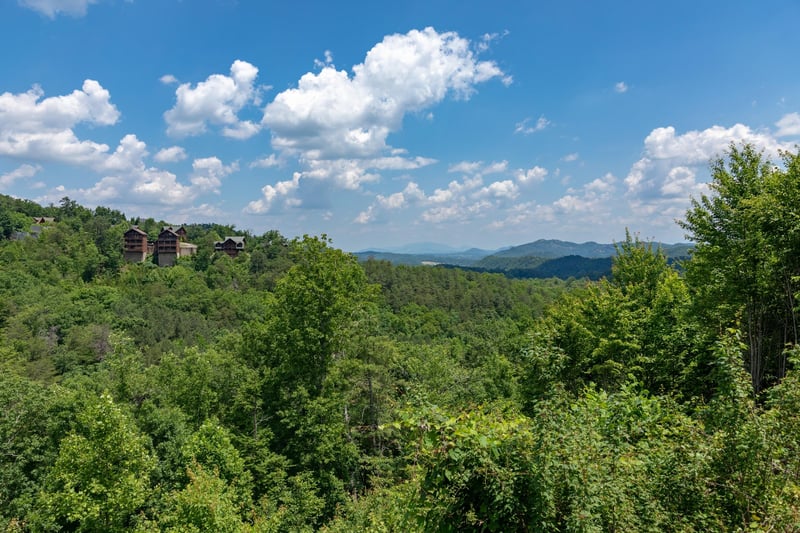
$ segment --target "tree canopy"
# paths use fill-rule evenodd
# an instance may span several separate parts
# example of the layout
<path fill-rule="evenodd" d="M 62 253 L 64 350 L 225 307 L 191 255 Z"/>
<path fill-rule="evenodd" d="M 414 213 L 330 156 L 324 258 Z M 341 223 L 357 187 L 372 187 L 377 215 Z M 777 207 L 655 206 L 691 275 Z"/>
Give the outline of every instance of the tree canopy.
<path fill-rule="evenodd" d="M 134 223 L 152 236 L 168 222 L 128 218 L 108 208 L 88 209 L 67 198 L 49 207 L 0 195 L 0 524 L 8 531 L 403 531 L 794 531 L 800 522 L 800 396 L 798 392 L 797 297 L 800 290 L 800 162 L 796 153 L 785 153 L 777 164 L 749 145 L 734 146 L 712 163 L 709 193 L 693 200 L 681 224 L 692 241 L 692 256 L 676 265 L 655 245 L 630 232 L 617 244 L 609 275 L 598 279 L 513 279 L 500 274 L 430 266 L 413 267 L 357 258 L 334 247 L 326 236 L 287 238 L 274 229 L 259 236 L 214 223 L 184 225 L 199 252 L 162 269 L 152 262 L 126 263 L 121 254 L 122 234 Z M 246 236 L 247 249 L 234 258 L 214 250 L 214 242 L 231 233 Z M 32 217 L 49 217 L 34 233 Z"/>

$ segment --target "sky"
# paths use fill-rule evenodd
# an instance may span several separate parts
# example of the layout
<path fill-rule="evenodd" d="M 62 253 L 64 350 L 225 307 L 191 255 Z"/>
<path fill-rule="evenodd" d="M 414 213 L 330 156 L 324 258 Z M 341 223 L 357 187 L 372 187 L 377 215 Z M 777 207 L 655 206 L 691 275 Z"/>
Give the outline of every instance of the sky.
<path fill-rule="evenodd" d="M 1 0 L 0 9 L 0 167 L 0 193 L 51 204 L 68 197 L 88 207 L 103 206 L 119 209 L 129 217 L 151 217 L 172 223 L 221 222 L 258 235 L 275 228 L 287 237 L 326 234 L 343 250 L 384 249 L 420 242 L 492 249 L 544 239 L 609 242 L 623 240 L 626 228 L 646 239 L 675 243 L 687 239 L 678 225 L 692 199 L 708 192 L 709 162 L 723 155 L 731 143 L 750 142 L 778 164 L 780 150 L 796 151 L 800 136 L 799 2 L 795 0 L 728 1 L 439 1 L 369 2 L 217 0 Z"/>

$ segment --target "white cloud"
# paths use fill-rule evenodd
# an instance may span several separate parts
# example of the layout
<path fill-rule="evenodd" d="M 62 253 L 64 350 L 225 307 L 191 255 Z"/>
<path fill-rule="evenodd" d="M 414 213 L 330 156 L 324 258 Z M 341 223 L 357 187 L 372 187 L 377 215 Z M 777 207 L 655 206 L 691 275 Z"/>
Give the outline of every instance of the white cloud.
<path fill-rule="evenodd" d="M 12 171 L 2 175 L 0 175 L 0 190 L 4 190 L 18 180 L 32 177 L 38 173 L 42 168 L 38 165 L 23 164 Z"/>
<path fill-rule="evenodd" d="M 503 173 L 508 170 L 508 161 L 504 160 L 497 162 L 493 162 L 485 165 L 482 161 L 476 162 L 471 162 L 465 161 L 452 165 L 448 169 L 449 173 L 459 172 L 467 175 L 482 176 L 492 174 Z"/>
<path fill-rule="evenodd" d="M 299 196 L 305 180 L 349 190 L 360 190 L 364 184 L 377 181 L 382 171 L 415 169 L 435 163 L 434 159 L 406 156 L 404 150 L 391 147 L 387 142 L 388 135 L 401 128 L 404 117 L 410 113 L 423 113 L 449 96 L 466 101 L 473 95 L 477 84 L 496 78 L 507 83 L 511 82 L 494 62 L 479 60 L 473 52 L 470 41 L 453 32 L 438 33 L 432 28 L 387 36 L 367 52 L 363 62 L 353 67 L 351 72 L 336 69 L 329 54 L 316 64 L 320 71 L 307 73 L 300 78 L 297 87 L 281 92 L 265 108 L 262 124 L 271 129 L 273 146 L 282 158 L 297 157 L 302 169 L 295 175 L 285 193 L 270 185 L 262 189 L 263 199 L 251 202 L 247 211 L 262 213 L 281 203 L 275 199 Z M 305 202 L 301 205 L 310 206 L 312 202 Z"/>
<path fill-rule="evenodd" d="M 614 88 L 615 92 L 622 94 L 623 93 L 627 92 L 629 88 L 627 84 L 623 81 L 620 81 L 615 84 Z"/>
<path fill-rule="evenodd" d="M 59 14 L 64 14 L 77 17 L 85 16 L 89 5 L 96 4 L 99 0 L 19 0 L 19 4 L 24 7 L 37 11 L 52 19 Z"/>
<path fill-rule="evenodd" d="M 494 62 L 477 61 L 469 47 L 469 41 L 452 32 L 438 33 L 431 27 L 421 31 L 414 30 L 404 35 L 395 34 L 386 37 L 368 52 L 364 62 L 353 67 L 353 76 L 327 65 L 318 73 L 307 73 L 300 80 L 297 88 L 282 92 L 265 108 L 264 123 L 272 129 L 274 146 L 287 150 L 312 153 L 311 158 L 367 156 L 386 149 L 386 136 L 399 128 L 406 113 L 421 111 L 441 101 L 449 94 L 467 100 L 475 91 L 474 85 L 504 75 Z"/>
<path fill-rule="evenodd" d="M 714 126 L 702 131 L 690 131 L 681 135 L 677 135 L 674 127 L 664 127 L 654 129 L 645 140 L 645 151 L 654 159 L 679 159 L 692 164 L 707 164 L 712 158 L 722 155 L 731 143 L 749 142 L 771 153 L 776 153 L 780 145 L 772 136 L 767 133 L 754 131 L 742 124 L 736 124 L 729 128 Z"/>
<path fill-rule="evenodd" d="M 374 205 L 370 205 L 368 209 L 359 213 L 353 222 L 359 224 L 367 224 L 374 221 L 376 216 L 376 210 Z"/>
<path fill-rule="evenodd" d="M 778 131 L 774 134 L 778 137 L 791 136 L 796 136 L 800 135 L 800 113 L 794 112 L 796 113 L 791 113 L 784 116 L 775 124 L 778 128 Z"/>
<path fill-rule="evenodd" d="M 423 201 L 425 200 L 425 194 L 415 182 L 409 182 L 404 190 L 401 192 L 394 193 L 388 196 L 378 195 L 376 197 L 375 203 L 369 206 L 367 210 L 360 213 L 353 222 L 363 224 L 375 221 L 382 210 L 398 210 Z"/>
<path fill-rule="evenodd" d="M 497 32 L 491 33 L 485 33 L 481 38 L 476 45 L 476 49 L 480 52 L 484 52 L 488 50 L 493 42 L 498 40 L 510 34 L 509 30 L 504 30 L 502 34 Z"/>
<path fill-rule="evenodd" d="M 465 178 L 460 182 L 454 180 L 449 183 L 446 189 L 437 188 L 432 195 L 426 199 L 431 203 L 438 204 L 452 201 L 453 199 L 457 199 L 463 196 L 466 192 L 474 190 L 482 185 L 482 181 L 480 177 L 474 177 L 470 178 Z"/>
<path fill-rule="evenodd" d="M 448 168 L 448 172 L 452 173 L 457 172 L 467 174 L 473 174 L 477 173 L 484 163 L 480 161 L 476 162 L 472 162 L 464 161 L 456 164 L 450 165 Z"/>
<path fill-rule="evenodd" d="M 504 160 L 499 162 L 494 162 L 485 167 L 481 173 L 483 175 L 493 174 L 506 172 L 508 168 L 508 162 Z"/>
<path fill-rule="evenodd" d="M 481 200 L 471 203 L 453 204 L 446 206 L 442 206 L 434 207 L 423 212 L 422 217 L 423 220 L 430 223 L 441 223 L 451 221 L 463 221 L 480 216 L 492 208 L 494 204 L 487 200 Z"/>
<path fill-rule="evenodd" d="M 630 202 L 631 208 L 636 215 L 654 217 L 653 223 L 664 225 L 672 224 L 675 218 L 683 216 L 689 204 L 690 197 L 707 193 L 708 165 L 713 159 L 724 155 L 731 143 L 739 144 L 745 142 L 753 144 L 757 149 L 764 151 L 767 157 L 776 158 L 779 150 L 792 148 L 789 144 L 781 143 L 767 132 L 754 131 L 741 123 L 731 127 L 713 126 L 701 131 L 696 130 L 677 135 L 674 127 L 655 128 L 645 139 L 643 156 L 633 164 L 624 182 L 627 190 L 626 195 Z"/>
<path fill-rule="evenodd" d="M 297 171 L 291 180 L 280 181 L 273 185 L 267 185 L 262 188 L 262 198 L 250 202 L 245 209 L 245 213 L 256 214 L 264 214 L 271 211 L 274 203 L 282 198 L 290 197 L 288 205 L 285 201 L 284 206 L 294 206 L 298 205 L 296 201 L 292 202 L 291 194 L 298 189 L 301 175 Z"/>
<path fill-rule="evenodd" d="M 210 191 L 215 193 L 219 193 L 223 178 L 239 170 L 238 162 L 225 166 L 220 159 L 216 157 L 208 157 L 194 160 L 192 165 L 193 171 L 190 180 L 191 184 L 196 188 L 198 193 Z"/>
<path fill-rule="evenodd" d="M 143 165 L 142 161 L 148 154 L 145 142 L 140 141 L 134 134 L 127 134 L 120 142 L 116 150 L 97 166 L 97 170 L 108 171 L 126 171 Z"/>
<path fill-rule="evenodd" d="M 429 27 L 421 31 L 413 30 L 404 35 L 396 34 L 387 36 L 367 53 L 364 62 L 353 67 L 352 74 L 326 64 L 319 73 L 308 73 L 300 78 L 297 88 L 282 91 L 265 109 L 263 123 L 271 129 L 273 146 L 279 150 L 311 160 L 350 158 L 373 158 L 391 149 L 386 142 L 388 134 L 399 129 L 406 114 L 423 111 L 440 102 L 449 95 L 466 100 L 475 92 L 475 85 L 504 75 L 494 62 L 477 60 L 471 50 L 469 41 L 452 32 L 440 33 Z"/>
<path fill-rule="evenodd" d="M 97 81 L 86 79 L 81 90 L 76 90 L 67 95 L 44 98 L 43 90 L 37 86 L 24 93 L 14 94 L 6 92 L 0 95 L 0 155 L 39 160 L 50 160 L 73 164 L 101 163 L 109 149 L 108 145 L 78 139 L 72 128 L 81 123 L 105 126 L 115 124 L 120 116 L 118 110 L 110 101 L 110 94 Z"/>
<path fill-rule="evenodd" d="M 207 174 L 192 175 L 195 182 L 188 185 L 180 183 L 175 175 L 160 169 L 147 167 L 144 162 L 148 154 L 147 145 L 132 134 L 125 135 L 112 152 L 108 145 L 78 138 L 72 129 L 79 124 L 106 126 L 116 124 L 119 118 L 119 111 L 110 101 L 110 94 L 96 81 L 86 79 L 81 89 L 66 95 L 45 98 L 42 89 L 35 86 L 29 92 L 18 94 L 5 93 L 0 96 L 0 155 L 39 161 L 51 161 L 81 166 L 100 174 L 102 178 L 88 188 L 69 189 L 61 185 L 52 189 L 50 194 L 68 195 L 91 204 L 113 200 L 122 200 L 126 202 L 171 205 L 186 205 L 208 190 L 214 190 L 215 182 L 220 176 L 213 167 L 206 168 Z M 158 152 L 156 160 L 161 162 L 186 156 L 178 146 Z"/>
<path fill-rule="evenodd" d="M 116 174 L 104 177 L 90 188 L 73 191 L 66 191 L 70 197 L 81 198 L 96 204 L 113 200 L 121 200 L 133 204 L 185 205 L 192 202 L 197 196 L 197 192 L 191 188 L 178 182 L 176 175 L 170 172 L 141 165 Z"/>
<path fill-rule="evenodd" d="M 569 188 L 564 195 L 549 204 L 542 205 L 532 201 L 516 204 L 506 210 L 506 216 L 489 224 L 491 229 L 524 228 L 532 223 L 543 224 L 557 224 L 558 229 L 570 225 L 578 231 L 582 229 L 585 234 L 588 227 L 607 227 L 619 223 L 618 207 L 613 201 L 616 194 L 616 177 L 610 172 L 603 176 L 593 180 L 577 188 Z"/>
<path fill-rule="evenodd" d="M 490 209 L 515 197 L 518 193 L 517 187 L 511 180 L 497 181 L 483 188 L 481 176 L 463 177 L 461 181 L 452 180 L 446 188 L 438 188 L 429 196 L 414 182 L 409 182 L 403 191 L 386 196 L 377 194 L 373 203 L 356 217 L 355 222 L 362 224 L 373 222 L 381 218 L 384 212 L 416 206 L 424 207 L 421 218 L 428 222 L 441 223 L 450 220 L 464 220 L 481 215 Z"/>
<path fill-rule="evenodd" d="M 576 152 L 565 155 L 566 156 L 562 157 L 562 161 L 567 162 L 573 162 L 579 159 L 579 154 Z"/>
<path fill-rule="evenodd" d="M 602 222 L 604 215 L 610 211 L 610 201 L 615 190 L 616 177 L 609 173 L 588 183 L 577 189 L 569 188 L 566 194 L 551 204 L 555 210 L 563 214 L 579 214 L 587 221 Z"/>
<path fill-rule="evenodd" d="M 548 174 L 548 170 L 542 167 L 536 166 L 526 170 L 522 169 L 517 169 L 515 176 L 517 180 L 520 184 L 539 183 L 543 181 Z"/>
<path fill-rule="evenodd" d="M 238 114 L 247 104 L 255 104 L 258 98 L 258 92 L 253 85 L 259 71 L 256 67 L 245 61 L 237 60 L 231 65 L 230 76 L 215 73 L 193 87 L 188 83 L 181 84 L 176 91 L 177 102 L 173 108 L 163 114 L 168 125 L 167 132 L 171 136 L 182 137 L 205 133 L 209 124 L 222 127 L 223 135 L 238 139 L 245 139 L 251 137 L 260 131 L 260 125 L 239 119 Z"/>
<path fill-rule="evenodd" d="M 519 193 L 519 190 L 516 184 L 511 180 L 504 180 L 491 183 L 490 185 L 481 189 L 477 195 L 479 197 L 485 197 L 500 198 L 513 199 L 517 197 Z"/>
<path fill-rule="evenodd" d="M 263 158 L 253 161 L 250 165 L 249 164 L 250 168 L 268 168 L 280 166 L 280 162 L 275 154 L 271 154 L 267 157 Z"/>
<path fill-rule="evenodd" d="M 362 161 L 362 165 L 366 168 L 372 168 L 380 170 L 412 170 L 431 165 L 437 162 L 435 159 L 423 157 L 406 158 L 397 156 L 392 156 L 388 157 L 381 157 L 370 159 L 366 159 Z"/>
<path fill-rule="evenodd" d="M 613 174 L 607 172 L 603 177 L 595 179 L 584 186 L 584 190 L 588 193 L 593 194 L 603 194 L 612 192 L 614 189 L 614 184 L 617 180 Z"/>
<path fill-rule="evenodd" d="M 364 184 L 378 181 L 380 177 L 376 171 L 387 170 L 413 170 L 436 163 L 434 159 L 421 157 L 407 158 L 396 156 L 387 156 L 365 159 L 303 160 L 305 169 L 294 173 L 291 187 L 287 187 L 285 182 L 279 182 L 274 186 L 268 185 L 262 189 L 264 201 L 251 202 L 246 209 L 247 213 L 262 214 L 267 212 L 275 206 L 317 206 L 320 202 L 315 200 L 308 195 L 305 202 L 297 198 L 302 192 L 304 182 L 314 183 L 309 187 L 309 194 L 326 194 L 325 188 L 319 186 L 329 183 L 340 189 L 358 191 Z M 279 161 L 266 158 L 264 165 Z M 277 202 L 278 197 L 285 200 L 282 205 Z"/>
<path fill-rule="evenodd" d="M 172 147 L 161 149 L 154 157 L 155 161 L 162 163 L 169 163 L 178 162 L 186 159 L 187 155 L 185 149 L 179 146 L 172 146 Z"/>
<path fill-rule="evenodd" d="M 530 118 L 527 118 L 520 122 L 516 124 L 514 132 L 516 134 L 522 134 L 526 135 L 534 133 L 540 131 L 544 130 L 551 122 L 543 116 L 540 116 L 537 120 L 532 126 L 530 123 Z"/>
<path fill-rule="evenodd" d="M 322 68 L 330 66 L 335 68 L 335 65 L 333 63 L 333 53 L 329 50 L 324 50 L 324 60 L 314 59 L 314 66 L 318 68 Z"/>
<path fill-rule="evenodd" d="M 84 122 L 99 125 L 111 125 L 116 123 L 119 117 L 119 113 L 115 106 L 110 103 L 110 94 L 97 81 L 86 79 L 81 90 L 76 90 L 68 95 L 50 97 L 40 101 L 45 92 L 37 85 L 25 93 L 13 94 L 7 92 L 0 95 L 0 128 L 13 128 L 17 131 L 59 131 L 73 127 L 77 123 Z"/>
<path fill-rule="evenodd" d="M 166 74 L 158 78 L 160 82 L 166 85 L 170 85 L 178 83 L 179 80 L 173 75 L 171 74 Z"/>

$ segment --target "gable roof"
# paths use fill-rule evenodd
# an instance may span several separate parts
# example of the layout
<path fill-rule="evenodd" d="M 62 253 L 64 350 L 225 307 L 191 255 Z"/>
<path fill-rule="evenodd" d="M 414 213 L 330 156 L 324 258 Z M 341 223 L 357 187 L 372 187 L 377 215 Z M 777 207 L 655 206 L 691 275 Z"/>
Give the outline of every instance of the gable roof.
<path fill-rule="evenodd" d="M 142 230 L 137 226 L 132 226 L 130 229 L 125 232 L 126 234 L 132 232 L 134 232 L 140 235 L 145 236 L 148 234 Z"/>
<path fill-rule="evenodd" d="M 175 236 L 173 237 L 178 238 L 178 236 L 176 232 L 170 227 L 165 227 L 159 234 L 159 240 L 164 234 Z"/>
<path fill-rule="evenodd" d="M 245 237 L 241 236 L 227 236 L 221 241 L 216 241 L 214 244 L 215 249 L 218 248 L 222 248 L 226 243 L 231 242 L 234 244 L 237 249 L 244 249 L 245 243 Z"/>

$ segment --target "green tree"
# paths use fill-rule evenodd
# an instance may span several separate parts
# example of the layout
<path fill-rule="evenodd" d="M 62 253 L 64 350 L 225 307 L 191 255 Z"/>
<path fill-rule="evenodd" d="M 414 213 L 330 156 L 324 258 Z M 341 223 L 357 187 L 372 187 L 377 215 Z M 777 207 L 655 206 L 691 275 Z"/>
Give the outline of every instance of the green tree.
<path fill-rule="evenodd" d="M 48 422 L 46 414 L 51 404 L 51 393 L 45 387 L 17 376 L 4 367 L 0 375 L 0 524 L 14 518 L 21 519 L 29 512 L 40 486 L 42 473 L 54 454 L 48 439 Z"/>
<path fill-rule="evenodd" d="M 77 416 L 77 430 L 61 440 L 57 460 L 47 475 L 33 522 L 37 528 L 48 529 L 53 526 L 81 531 L 126 531 L 131 524 L 136 514 L 144 505 L 150 492 L 149 476 L 155 463 L 148 450 L 146 439 L 137 429 L 132 421 L 107 393 L 89 403 Z"/>
<path fill-rule="evenodd" d="M 225 481 L 217 475 L 217 471 L 207 469 L 196 463 L 194 463 L 187 468 L 188 483 L 183 489 L 169 494 L 167 498 L 166 509 L 158 518 L 159 529 L 168 532 L 182 533 L 186 532 L 231 533 L 245 531 L 245 525 L 241 519 L 239 502 L 236 495 Z"/>
<path fill-rule="evenodd" d="M 796 200 L 800 198 L 800 167 L 795 154 L 784 154 L 785 169 L 774 166 L 752 146 L 746 144 L 740 147 L 731 145 L 725 157 L 716 160 L 711 164 L 712 180 L 709 187 L 713 193 L 694 200 L 681 225 L 695 245 L 691 261 L 686 264 L 686 277 L 697 304 L 696 313 L 699 319 L 718 332 L 740 321 L 746 340 L 746 361 L 755 394 L 766 385 L 784 376 L 786 369 L 785 345 L 798 343 L 798 334 L 795 295 L 800 289 L 797 278 L 800 273 L 800 218 L 796 213 Z"/>

